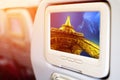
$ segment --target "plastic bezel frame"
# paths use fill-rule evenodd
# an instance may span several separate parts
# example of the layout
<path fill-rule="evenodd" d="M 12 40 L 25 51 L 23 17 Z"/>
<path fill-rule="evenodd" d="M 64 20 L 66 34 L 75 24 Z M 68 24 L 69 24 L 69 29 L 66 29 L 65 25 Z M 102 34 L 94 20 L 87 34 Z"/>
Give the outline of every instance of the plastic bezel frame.
<path fill-rule="evenodd" d="M 37 27 L 35 28 L 34 29 L 34 33 L 32 39 L 32 45 L 31 49 L 32 55 L 31 54 L 32 58 L 32 61 L 33 67 L 37 76 L 39 76 L 38 73 L 41 74 L 40 72 L 41 70 L 36 66 L 36 62 L 41 64 L 37 64 L 37 65 L 41 66 L 43 65 L 47 67 L 48 66 L 53 70 L 54 67 L 56 72 L 57 71 L 60 72 L 58 68 L 57 70 L 54 66 L 51 65 L 51 68 L 50 66 L 50 64 L 51 64 L 61 67 L 62 66 L 60 65 L 65 66 L 60 63 L 59 65 L 59 63 L 60 61 L 55 62 L 57 61 L 50 59 L 53 58 L 53 54 L 51 57 L 51 54 L 46 53 L 45 37 L 46 33 L 45 26 L 47 22 L 44 20 L 48 19 L 46 17 L 45 11 L 46 13 L 46 8 L 53 5 L 57 5 L 64 4 L 69 5 L 69 3 L 71 4 L 72 2 L 79 3 L 79 2 L 79 0 L 59 0 L 57 1 L 52 0 L 48 1 L 43 1 L 41 2 L 39 7 L 38 10 L 34 25 L 34 27 Z M 104 26 L 105 28 L 102 29 L 102 35 L 105 32 L 106 38 L 103 39 L 103 36 L 101 36 L 102 39 L 107 41 L 105 42 L 107 43 L 103 44 L 107 46 L 103 46 L 102 49 L 106 48 L 105 49 L 105 52 L 108 52 L 104 54 L 105 56 L 105 57 L 100 55 L 100 59 L 95 62 L 93 62 L 97 60 L 92 59 L 93 66 L 89 67 L 89 66 L 91 63 L 88 65 L 88 63 L 83 65 L 84 62 L 82 62 L 83 68 L 85 69 L 80 69 L 80 72 L 82 71 L 82 73 L 87 75 L 90 76 L 100 78 L 106 77 L 109 72 L 109 66 L 110 52 L 110 48 L 109 50 L 110 46 L 110 8 L 108 3 L 106 2 L 91 2 L 87 3 L 80 3 L 81 4 L 95 4 L 99 3 L 104 5 L 98 6 L 106 13 L 107 11 L 108 15 L 105 15 L 105 17 L 101 19 L 107 20 L 105 21 L 108 23 L 105 27 L 105 23 Z M 71 63 L 67 62 L 67 64 L 71 65 Z M 75 72 L 76 71 L 78 70 L 73 68 Z M 80 66 L 78 65 L 75 67 L 77 68 Z M 106 33 L 105 31 L 106 29 L 107 31 Z M 72 5 L 74 5 L 73 3 Z M 66 65 L 65 67 L 67 67 Z M 71 68 L 73 67 L 69 67 Z M 64 73 L 63 71 L 62 73 Z M 105 18 L 106 17 L 108 18 Z M 55 56 L 54 57 L 55 59 Z M 99 62 L 101 63 L 98 63 Z"/>

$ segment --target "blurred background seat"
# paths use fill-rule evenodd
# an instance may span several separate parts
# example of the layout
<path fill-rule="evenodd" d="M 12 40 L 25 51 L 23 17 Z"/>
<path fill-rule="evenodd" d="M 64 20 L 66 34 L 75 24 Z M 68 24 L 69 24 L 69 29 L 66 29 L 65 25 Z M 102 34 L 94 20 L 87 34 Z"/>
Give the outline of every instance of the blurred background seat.
<path fill-rule="evenodd" d="M 11 59 L 10 49 L 9 40 L 8 42 L 8 37 L 6 35 L 6 31 L 5 30 L 8 25 L 8 21 L 7 14 L 2 10 L 0 10 L 0 56 L 2 56 L 6 58 Z"/>
<path fill-rule="evenodd" d="M 10 9 L 6 11 L 9 23 L 9 27 L 8 25 L 6 31 L 7 31 L 7 35 L 9 38 L 10 43 L 11 47 L 10 51 L 13 56 L 13 59 L 19 63 L 19 64 L 24 66 L 28 68 L 31 68 L 30 53 L 30 44 L 32 29 L 33 24 L 32 19 L 29 12 L 25 9 Z"/>
<path fill-rule="evenodd" d="M 35 15 L 36 15 L 36 10 L 37 12 L 38 5 L 41 0 L 4 0 L 0 1 L 0 80 L 35 80 L 35 75 L 34 75 L 31 63 L 30 56 L 30 45 L 32 29 Z"/>

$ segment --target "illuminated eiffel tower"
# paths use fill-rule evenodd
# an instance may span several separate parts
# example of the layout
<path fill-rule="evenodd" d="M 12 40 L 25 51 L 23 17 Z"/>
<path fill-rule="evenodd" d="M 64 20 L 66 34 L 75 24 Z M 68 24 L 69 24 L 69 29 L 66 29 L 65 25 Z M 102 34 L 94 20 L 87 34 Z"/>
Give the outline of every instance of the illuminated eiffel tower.
<path fill-rule="evenodd" d="M 70 16 L 68 16 L 66 21 L 65 24 L 63 24 L 60 28 L 56 28 L 52 27 L 51 30 L 51 49 L 52 49 L 56 50 L 70 53 L 80 55 L 82 51 L 84 51 L 90 55 L 91 57 L 95 58 L 99 58 L 99 46 L 94 43 L 90 41 L 85 38 L 83 33 L 76 32 L 72 26 L 70 20 Z"/>

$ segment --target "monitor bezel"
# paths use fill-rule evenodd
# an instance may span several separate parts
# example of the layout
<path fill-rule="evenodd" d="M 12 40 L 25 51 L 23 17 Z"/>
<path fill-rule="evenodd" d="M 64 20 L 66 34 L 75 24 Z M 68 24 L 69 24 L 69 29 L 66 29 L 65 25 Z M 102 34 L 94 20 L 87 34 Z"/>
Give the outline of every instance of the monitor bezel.
<path fill-rule="evenodd" d="M 85 3 L 77 4 L 57 5 L 49 6 L 46 8 L 45 17 L 45 57 L 48 62 L 53 65 L 55 65 L 61 67 L 68 68 L 74 71 L 81 72 L 84 74 L 91 75 L 97 77 L 97 76 L 102 77 L 108 74 L 109 68 L 109 59 L 110 37 L 110 10 L 108 4 L 101 2 L 97 2 L 95 3 Z M 50 49 L 50 13 L 53 12 L 67 12 L 80 11 L 100 11 L 101 16 L 100 21 L 100 55 L 99 59 L 90 58 L 82 56 L 80 56 L 68 53 L 58 51 Z M 90 68 L 92 70 L 87 70 Z M 100 72 L 97 74 L 95 73 Z M 63 53 L 65 54 L 60 54 Z M 75 63 L 78 62 L 80 63 Z M 79 9 L 80 7 L 80 10 Z"/>

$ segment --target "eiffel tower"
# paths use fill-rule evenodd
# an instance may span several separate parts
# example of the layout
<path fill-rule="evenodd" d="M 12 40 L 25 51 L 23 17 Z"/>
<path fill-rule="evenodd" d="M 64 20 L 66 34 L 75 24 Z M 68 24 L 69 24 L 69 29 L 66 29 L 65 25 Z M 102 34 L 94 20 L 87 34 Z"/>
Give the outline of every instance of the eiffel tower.
<path fill-rule="evenodd" d="M 85 38 L 83 33 L 77 32 L 76 32 L 71 24 L 70 20 L 70 16 L 68 16 L 66 20 L 65 24 L 63 24 L 60 28 L 56 28 L 52 27 L 51 30 L 51 49 L 65 52 L 69 52 L 68 53 L 80 55 L 82 51 L 84 51 L 92 57 L 98 59 L 99 57 L 99 47 L 98 45 L 94 43 L 89 40 L 88 40 Z"/>

